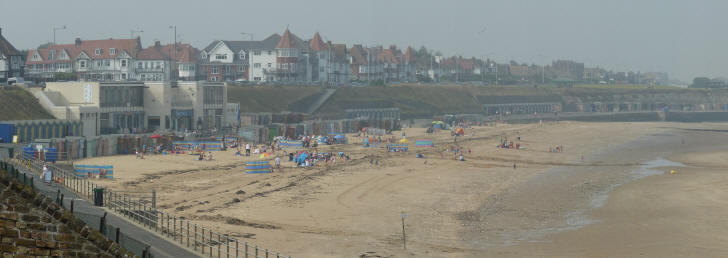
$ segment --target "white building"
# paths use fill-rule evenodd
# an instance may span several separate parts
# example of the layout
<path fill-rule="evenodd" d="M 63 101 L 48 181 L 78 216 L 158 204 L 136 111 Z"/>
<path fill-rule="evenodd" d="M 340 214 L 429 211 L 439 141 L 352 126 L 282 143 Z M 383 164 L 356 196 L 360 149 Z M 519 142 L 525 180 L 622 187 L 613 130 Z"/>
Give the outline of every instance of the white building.
<path fill-rule="evenodd" d="M 84 127 L 83 136 L 93 136 L 101 134 L 201 130 L 220 128 L 233 123 L 226 122 L 227 92 L 225 84 L 219 83 L 185 82 L 74 82 L 48 82 L 44 90 L 34 92 L 41 104 L 58 119 L 82 120 Z"/>
<path fill-rule="evenodd" d="M 22 56 L 21 52 L 16 49 L 2 34 L 2 30 L 0 27 L 0 82 L 5 82 L 8 78 L 17 77 L 21 76 L 23 67 Z"/>
<path fill-rule="evenodd" d="M 25 75 L 26 79 L 37 81 L 56 80 L 71 80 L 75 79 L 87 81 L 125 81 L 134 77 L 134 70 L 132 66 L 133 59 L 141 49 L 140 39 L 123 39 L 91 40 L 83 41 L 77 38 L 73 44 L 54 45 L 50 44 L 42 48 L 30 50 L 26 59 Z M 55 78 L 59 73 L 68 73 L 62 78 Z"/>

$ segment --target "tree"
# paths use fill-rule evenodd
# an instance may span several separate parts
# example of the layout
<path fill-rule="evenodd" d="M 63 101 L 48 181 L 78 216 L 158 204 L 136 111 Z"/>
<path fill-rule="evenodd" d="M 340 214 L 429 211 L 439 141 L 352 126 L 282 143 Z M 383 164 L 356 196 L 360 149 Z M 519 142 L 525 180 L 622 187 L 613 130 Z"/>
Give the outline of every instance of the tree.
<path fill-rule="evenodd" d="M 688 87 L 693 88 L 709 88 L 711 83 L 711 81 L 709 78 L 705 77 L 695 77 L 692 84 Z"/>

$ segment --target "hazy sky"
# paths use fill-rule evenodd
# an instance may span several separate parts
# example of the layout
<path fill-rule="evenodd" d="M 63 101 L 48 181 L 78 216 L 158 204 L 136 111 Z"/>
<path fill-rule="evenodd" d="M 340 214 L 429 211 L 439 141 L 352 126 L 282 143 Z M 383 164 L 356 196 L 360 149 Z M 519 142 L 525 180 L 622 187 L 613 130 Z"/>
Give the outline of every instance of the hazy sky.
<path fill-rule="evenodd" d="M 499 61 L 515 61 L 542 64 L 554 59 L 571 59 L 613 70 L 666 71 L 673 78 L 689 81 L 695 76 L 728 76 L 728 34 L 725 30 L 728 26 L 728 0 L 692 0 L 532 0 L 528 1 L 452 0 L 382 0 L 360 1 L 331 0 L 203 1 L 142 1 L 70 0 L 66 1 L 30 0 L 0 0 L 0 24 L 4 35 L 18 48 L 27 49 L 52 40 L 52 27 L 65 25 L 69 28 L 57 32 L 56 42 L 69 44 L 73 39 L 128 38 L 132 29 L 145 30 L 141 35 L 145 47 L 156 39 L 171 43 L 173 34 L 168 25 L 176 25 L 180 39 L 201 49 L 215 39 L 244 39 L 240 32 L 254 33 L 255 39 L 261 39 L 273 33 L 281 33 L 288 25 L 292 32 L 306 40 L 318 31 L 327 39 L 339 43 L 373 45 L 426 46 L 449 55 L 488 56 Z"/>

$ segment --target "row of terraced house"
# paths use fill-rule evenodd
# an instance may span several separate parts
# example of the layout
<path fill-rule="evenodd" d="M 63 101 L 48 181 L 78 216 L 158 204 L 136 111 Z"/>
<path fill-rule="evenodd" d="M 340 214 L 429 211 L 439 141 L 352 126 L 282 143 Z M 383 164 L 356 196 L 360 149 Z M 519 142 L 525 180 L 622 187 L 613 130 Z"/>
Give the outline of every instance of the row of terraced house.
<path fill-rule="evenodd" d="M 83 40 L 78 38 L 71 44 L 47 44 L 27 52 L 23 71 L 25 80 L 38 82 L 71 80 L 109 82 L 140 81 L 169 81 L 253 82 L 257 83 L 272 82 L 344 84 L 354 81 L 381 80 L 385 82 L 407 82 L 416 80 L 416 66 L 411 47 L 403 51 L 395 46 L 385 47 L 367 47 L 357 44 L 350 46 L 324 41 L 318 32 L 306 41 L 286 29 L 281 36 L 277 33 L 260 40 L 215 40 L 201 50 L 185 43 L 163 44 L 156 40 L 153 45 L 143 48 L 139 37 L 131 39 L 119 39 Z"/>

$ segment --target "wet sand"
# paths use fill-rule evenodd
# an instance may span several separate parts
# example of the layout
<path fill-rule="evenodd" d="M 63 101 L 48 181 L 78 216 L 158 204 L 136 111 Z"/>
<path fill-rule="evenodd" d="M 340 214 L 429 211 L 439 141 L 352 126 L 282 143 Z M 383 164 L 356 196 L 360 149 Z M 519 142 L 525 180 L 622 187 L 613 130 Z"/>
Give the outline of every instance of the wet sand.
<path fill-rule="evenodd" d="M 383 149 L 363 148 L 358 144 L 332 147 L 334 151 L 345 151 L 351 155 L 352 161 L 315 169 L 287 168 L 283 171 L 265 175 L 245 175 L 242 161 L 259 159 L 234 157 L 232 152 L 215 152 L 215 162 L 200 162 L 190 155 L 150 156 L 138 161 L 133 155 L 97 158 L 81 161 L 87 164 L 114 164 L 116 180 L 98 180 L 116 190 L 157 189 L 161 208 L 265 247 L 298 257 L 355 257 L 366 255 L 427 257 L 540 256 L 691 256 L 722 256 L 728 254 L 726 220 L 722 218 L 725 192 L 716 189 L 728 182 L 718 168 L 724 166 L 725 132 L 683 129 L 721 129 L 723 124 L 632 123 L 586 123 L 564 122 L 555 124 L 504 125 L 474 128 L 458 140 L 461 146 L 472 151 L 465 162 L 454 161 L 447 153 L 440 159 L 440 151 L 453 141 L 447 132 L 426 137 L 423 129 L 407 129 L 408 139 L 431 137 L 437 144 L 436 148 L 418 149 L 410 142 L 410 153 L 388 153 Z M 685 164 L 676 174 L 661 174 L 673 167 L 645 167 L 659 158 Z M 495 149 L 502 135 L 514 140 L 518 135 L 525 150 Z M 407 250 L 402 249 L 400 212 L 406 212 Z M 549 147 L 560 144 L 566 146 L 564 153 L 549 153 Z M 418 151 L 425 155 L 427 162 L 413 157 Z"/>

